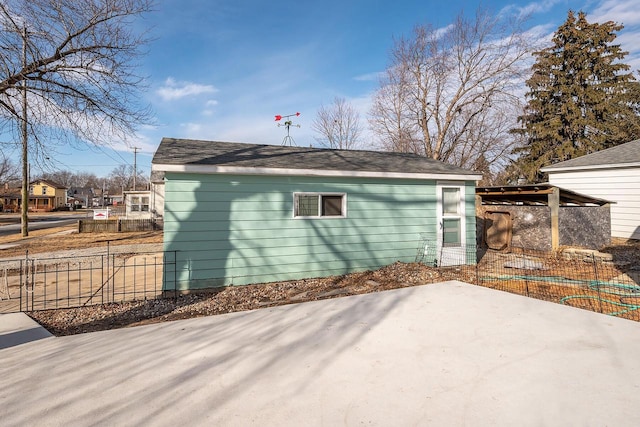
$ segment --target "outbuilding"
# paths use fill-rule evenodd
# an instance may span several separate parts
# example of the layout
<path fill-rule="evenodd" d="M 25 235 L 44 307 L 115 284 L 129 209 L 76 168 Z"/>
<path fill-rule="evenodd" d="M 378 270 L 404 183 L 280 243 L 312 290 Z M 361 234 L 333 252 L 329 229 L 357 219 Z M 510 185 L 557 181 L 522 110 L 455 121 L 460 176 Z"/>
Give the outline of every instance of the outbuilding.
<path fill-rule="evenodd" d="M 508 251 L 516 248 L 525 250 L 546 251 L 557 250 L 564 246 L 569 246 L 593 249 L 599 249 L 610 244 L 611 225 L 610 202 L 605 200 L 578 193 L 546 183 L 527 185 L 476 187 L 478 220 L 477 221 L 479 246 L 495 250 Z"/>
<path fill-rule="evenodd" d="M 413 154 L 369 151 L 338 150 L 167 138 L 163 138 L 152 160 L 152 172 L 164 172 L 164 250 L 175 253 L 175 272 L 167 271 L 166 276 L 176 280 L 178 290 L 290 280 L 336 275 L 382 267 L 397 261 L 413 262 L 426 244 L 443 248 L 459 248 L 464 255 L 466 246 L 475 246 L 475 183 L 482 176 L 474 172 Z M 463 262 L 475 263 L 475 255 Z"/>
<path fill-rule="evenodd" d="M 549 183 L 577 192 L 594 197 L 606 199 L 616 203 L 611 205 L 611 236 L 626 239 L 640 239 L 640 139 L 542 168 L 541 171 L 547 173 L 549 177 Z"/>

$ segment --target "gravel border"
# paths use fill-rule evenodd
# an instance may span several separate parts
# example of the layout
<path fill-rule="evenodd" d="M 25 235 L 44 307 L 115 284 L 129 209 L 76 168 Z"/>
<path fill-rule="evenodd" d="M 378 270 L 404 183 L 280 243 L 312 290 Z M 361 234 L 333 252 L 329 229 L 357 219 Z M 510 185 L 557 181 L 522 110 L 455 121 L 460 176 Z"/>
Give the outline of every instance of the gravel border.
<path fill-rule="evenodd" d="M 440 270 L 417 263 L 405 263 L 397 262 L 377 270 L 353 273 L 340 276 L 333 276 L 290 281 L 226 287 L 182 295 L 175 297 L 73 308 L 28 312 L 27 314 L 55 336 L 69 335 L 205 316 L 257 309 L 289 304 L 355 295 L 452 280 L 470 281 L 472 277 L 460 270 L 447 275 Z"/>

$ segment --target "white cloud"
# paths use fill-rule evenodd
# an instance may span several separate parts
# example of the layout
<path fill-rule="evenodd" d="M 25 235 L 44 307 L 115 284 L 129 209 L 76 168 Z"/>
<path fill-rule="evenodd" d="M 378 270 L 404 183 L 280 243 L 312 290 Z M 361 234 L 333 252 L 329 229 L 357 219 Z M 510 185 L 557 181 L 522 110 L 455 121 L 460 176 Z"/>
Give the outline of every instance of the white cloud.
<path fill-rule="evenodd" d="M 353 78 L 355 81 L 359 81 L 370 82 L 370 81 L 377 82 L 384 73 L 385 72 L 370 72 L 372 73 L 368 73 L 356 76 Z"/>
<path fill-rule="evenodd" d="M 623 50 L 629 52 L 629 55 L 625 58 L 624 62 L 631 66 L 631 71 L 635 72 L 636 70 L 640 69 L 640 9 L 636 0 L 603 0 L 596 4 L 592 11 L 588 11 L 587 18 L 589 22 L 596 22 L 603 23 L 607 21 L 613 21 L 624 25 L 623 29 L 617 33 L 617 38 L 614 43 L 620 44 Z"/>
<path fill-rule="evenodd" d="M 455 26 L 454 24 L 450 24 L 446 26 L 441 28 L 436 29 L 434 34 L 437 39 L 443 37 L 449 32 L 456 27 Z"/>
<path fill-rule="evenodd" d="M 599 22 L 612 21 L 620 23 L 626 26 L 631 26 L 640 24 L 640 9 L 637 0 L 604 0 L 589 14 L 589 21 Z"/>
<path fill-rule="evenodd" d="M 159 88 L 156 92 L 162 99 L 166 101 L 178 99 L 191 96 L 196 96 L 204 94 L 208 94 L 217 92 L 217 89 L 211 85 L 204 85 L 191 82 L 187 82 L 183 81 L 179 82 L 169 76 L 165 81 L 163 86 Z"/>
<path fill-rule="evenodd" d="M 205 109 L 203 110 L 201 114 L 205 116 L 211 116 L 213 115 L 215 111 L 214 112 L 215 107 L 220 103 L 216 100 L 208 100 L 205 104 Z"/>
<path fill-rule="evenodd" d="M 186 138 L 202 138 L 203 126 L 202 124 L 193 122 L 189 122 L 187 123 L 180 123 L 180 127 L 184 133 Z"/>
<path fill-rule="evenodd" d="M 157 147 L 159 141 L 156 141 L 141 132 L 139 132 L 124 140 L 114 140 L 107 145 L 115 151 L 130 153 L 135 146 L 138 149 L 140 153 L 153 154 Z"/>
<path fill-rule="evenodd" d="M 529 3 L 523 6 L 515 5 L 511 5 L 507 6 L 500 11 L 500 15 L 507 15 L 513 13 L 514 10 L 520 18 L 521 18 L 530 16 L 534 14 L 544 13 L 549 11 L 557 4 L 561 2 L 561 0 L 543 0 Z"/>
<path fill-rule="evenodd" d="M 278 127 L 272 116 L 265 116 L 256 112 L 251 112 L 241 116 L 237 115 L 215 116 L 210 120 L 185 122 L 180 124 L 179 137 L 198 139 L 259 144 L 281 145 L 286 134 L 286 128 Z M 289 131 L 297 146 L 308 146 L 315 142 L 310 128 L 311 114 L 304 121 L 302 116 L 296 118 L 296 123 L 302 127 L 292 127 Z"/>

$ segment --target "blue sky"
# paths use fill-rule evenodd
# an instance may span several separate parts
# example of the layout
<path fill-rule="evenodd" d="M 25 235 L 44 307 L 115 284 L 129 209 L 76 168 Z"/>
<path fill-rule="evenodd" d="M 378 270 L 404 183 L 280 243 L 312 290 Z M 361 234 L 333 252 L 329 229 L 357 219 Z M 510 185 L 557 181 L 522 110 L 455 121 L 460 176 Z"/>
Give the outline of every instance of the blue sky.
<path fill-rule="evenodd" d="M 290 129 L 297 146 L 307 146 L 315 143 L 311 123 L 319 107 L 330 104 L 336 96 L 347 99 L 361 114 L 361 124 L 365 126 L 370 97 L 377 87 L 377 75 L 386 68 L 394 37 L 408 34 L 416 24 L 430 24 L 437 28 L 447 26 L 462 9 L 472 16 L 479 2 L 459 0 L 399 0 L 395 2 L 372 0 L 341 0 L 274 2 L 255 0 L 218 1 L 212 0 L 157 0 L 157 10 L 139 25 L 151 27 L 152 42 L 142 64 L 141 74 L 148 76 L 146 100 L 152 107 L 157 125 L 139 130 L 136 140 L 138 168 L 148 176 L 152 155 L 162 137 L 192 138 L 280 145 L 287 131 L 274 121 L 275 114 L 302 113 L 294 122 L 302 127 Z M 482 5 L 497 14 L 506 9 L 528 11 L 531 15 L 528 25 L 549 36 L 565 20 L 569 9 L 586 11 L 590 22 L 616 21 L 626 25 L 617 40 L 630 53 L 626 60 L 636 70 L 640 69 L 640 9 L 634 0 L 547 0 L 527 2 L 487 0 Z M 74 172 L 89 171 L 103 177 L 120 164 L 133 164 L 133 150 L 114 140 L 112 148 L 61 149 L 56 167 Z"/>

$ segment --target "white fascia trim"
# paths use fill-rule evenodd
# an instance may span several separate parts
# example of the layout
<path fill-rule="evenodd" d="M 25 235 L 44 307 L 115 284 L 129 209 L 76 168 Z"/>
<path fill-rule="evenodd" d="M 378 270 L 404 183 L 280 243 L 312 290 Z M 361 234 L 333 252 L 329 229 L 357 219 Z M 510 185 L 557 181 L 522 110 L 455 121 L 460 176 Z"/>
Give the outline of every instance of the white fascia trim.
<path fill-rule="evenodd" d="M 608 169 L 629 168 L 640 167 L 640 162 L 636 162 L 632 163 L 612 164 L 593 165 L 585 166 L 559 167 L 549 166 L 541 168 L 541 172 L 561 172 L 570 171 L 587 170 Z"/>
<path fill-rule="evenodd" d="M 467 181 L 483 179 L 481 174 L 460 175 L 456 174 L 418 173 L 388 172 L 348 171 L 305 169 L 263 168 L 202 165 L 180 165 L 152 164 L 152 170 L 157 171 L 187 173 L 220 174 L 249 175 L 269 175 L 292 176 L 345 177 L 380 178 L 407 179 L 429 179 Z"/>

